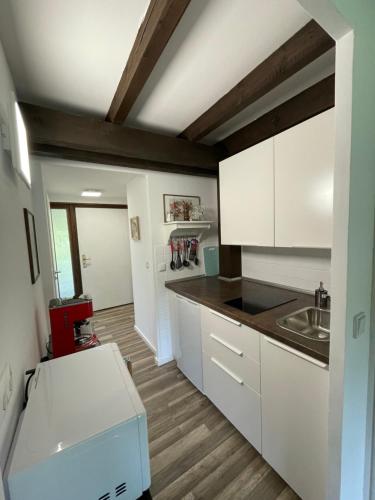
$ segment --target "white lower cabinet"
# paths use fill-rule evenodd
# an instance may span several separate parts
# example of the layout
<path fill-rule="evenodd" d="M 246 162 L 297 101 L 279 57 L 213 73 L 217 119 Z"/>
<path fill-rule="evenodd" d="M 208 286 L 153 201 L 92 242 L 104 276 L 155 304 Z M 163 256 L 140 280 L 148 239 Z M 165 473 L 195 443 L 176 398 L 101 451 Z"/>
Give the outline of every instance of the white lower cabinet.
<path fill-rule="evenodd" d="M 176 327 L 178 331 L 179 349 L 179 354 L 177 358 L 177 366 L 194 385 L 201 391 L 203 391 L 202 374 L 202 354 L 201 331 L 201 318 L 200 305 L 186 298 L 176 295 Z"/>
<path fill-rule="evenodd" d="M 328 430 L 328 405 L 329 375 L 327 366 L 263 335 L 261 343 L 262 426 L 262 453 L 265 459 L 296 492 L 304 500 L 322 500 L 326 498 L 326 485 Z"/>
<path fill-rule="evenodd" d="M 259 347 L 260 337 L 259 333 L 237 322 L 216 313 L 202 306 L 203 376 L 203 385 L 205 394 L 233 424 L 257 450 L 261 452 L 261 413 L 260 382 Z"/>
<path fill-rule="evenodd" d="M 328 437 L 328 413 L 329 373 L 326 365 L 213 310 L 178 295 L 174 295 L 173 306 L 174 328 L 178 342 L 175 350 L 178 366 L 197 388 L 205 394 L 303 500 L 324 500 L 326 496 Z"/>

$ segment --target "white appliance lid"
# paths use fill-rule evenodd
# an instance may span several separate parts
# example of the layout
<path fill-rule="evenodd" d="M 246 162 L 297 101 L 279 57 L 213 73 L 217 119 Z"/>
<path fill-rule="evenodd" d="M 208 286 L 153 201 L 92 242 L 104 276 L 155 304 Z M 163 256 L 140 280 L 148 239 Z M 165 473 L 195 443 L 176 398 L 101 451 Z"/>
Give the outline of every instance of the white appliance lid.
<path fill-rule="evenodd" d="M 29 400 L 14 449 L 9 472 L 11 474 L 30 466 L 53 455 L 129 420 L 136 418 L 145 411 L 132 379 L 126 367 L 117 345 L 112 343 L 49 361 L 38 365 L 31 387 Z"/>

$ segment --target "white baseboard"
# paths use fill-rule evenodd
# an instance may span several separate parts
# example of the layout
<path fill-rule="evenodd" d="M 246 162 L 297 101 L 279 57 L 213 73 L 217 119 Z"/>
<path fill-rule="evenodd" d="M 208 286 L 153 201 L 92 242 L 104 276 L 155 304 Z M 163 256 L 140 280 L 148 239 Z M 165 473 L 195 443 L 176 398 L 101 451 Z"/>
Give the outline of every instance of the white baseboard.
<path fill-rule="evenodd" d="M 155 361 L 157 365 L 157 366 L 161 366 L 174 360 L 174 358 L 171 354 L 171 356 L 167 356 L 162 358 L 157 358 L 159 357 L 155 356 Z"/>
<path fill-rule="evenodd" d="M 141 330 L 135 325 L 134 324 L 134 329 L 142 338 L 146 343 L 151 350 L 155 353 L 156 353 L 156 349 L 153 345 Z"/>

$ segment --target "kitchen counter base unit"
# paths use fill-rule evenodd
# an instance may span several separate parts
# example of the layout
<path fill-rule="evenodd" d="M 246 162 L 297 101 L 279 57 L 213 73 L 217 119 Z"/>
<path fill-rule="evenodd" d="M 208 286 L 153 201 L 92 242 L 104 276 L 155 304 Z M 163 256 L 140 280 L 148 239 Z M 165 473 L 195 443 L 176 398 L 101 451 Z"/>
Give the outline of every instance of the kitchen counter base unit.
<path fill-rule="evenodd" d="M 276 320 L 301 308 L 314 305 L 314 297 L 308 294 L 260 283 L 244 278 L 234 282 L 227 282 L 214 277 L 202 277 L 186 280 L 166 282 L 166 287 L 181 296 L 188 298 L 240 323 L 256 330 L 328 365 L 329 359 L 329 342 L 321 342 L 309 339 L 283 329 L 276 325 Z M 291 297 L 292 301 L 257 314 L 253 315 L 224 303 L 241 297 L 251 300 L 251 298 L 275 292 Z"/>

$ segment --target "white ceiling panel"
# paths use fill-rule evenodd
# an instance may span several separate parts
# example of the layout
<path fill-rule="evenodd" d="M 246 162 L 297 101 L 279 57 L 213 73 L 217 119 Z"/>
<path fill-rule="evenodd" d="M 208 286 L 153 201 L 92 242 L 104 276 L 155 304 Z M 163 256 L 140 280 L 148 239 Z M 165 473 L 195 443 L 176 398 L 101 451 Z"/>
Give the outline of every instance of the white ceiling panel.
<path fill-rule="evenodd" d="M 46 190 L 49 195 L 51 201 L 65 201 L 93 203 L 126 203 L 126 185 L 138 174 L 134 174 L 127 172 L 118 172 L 93 168 L 87 168 L 76 166 L 69 166 L 69 162 L 65 162 L 55 161 L 51 159 L 50 161 L 43 161 L 43 176 Z M 85 198 L 80 196 L 81 192 L 87 189 L 95 189 L 103 191 L 101 198 Z"/>
<path fill-rule="evenodd" d="M 179 133 L 204 112 L 277 48 L 308 22 L 310 18 L 296 0 L 192 0 L 132 110 L 127 122 L 135 126 L 162 131 L 173 134 Z"/>
<path fill-rule="evenodd" d="M 48 104 L 67 110 L 86 111 L 104 117 L 108 110 L 135 39 L 139 27 L 148 6 L 150 0 L 0 0 L 0 34 L 16 85 L 18 93 L 22 98 L 37 103 Z"/>

